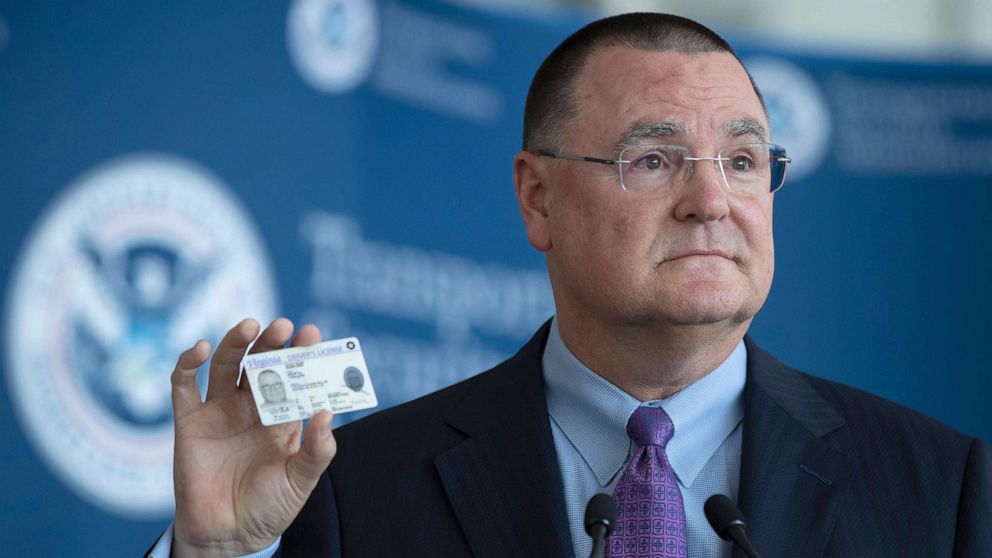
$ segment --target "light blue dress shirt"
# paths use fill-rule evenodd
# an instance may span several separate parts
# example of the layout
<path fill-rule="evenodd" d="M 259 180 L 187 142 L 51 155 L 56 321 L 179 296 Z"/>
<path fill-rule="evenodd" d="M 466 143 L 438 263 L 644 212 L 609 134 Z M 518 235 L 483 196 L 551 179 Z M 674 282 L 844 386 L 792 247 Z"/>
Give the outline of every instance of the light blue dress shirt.
<path fill-rule="evenodd" d="M 564 486 L 566 509 L 576 558 L 587 558 L 591 551 L 591 540 L 585 532 L 583 522 L 586 503 L 597 492 L 612 492 L 633 449 L 625 429 L 629 417 L 641 403 L 582 364 L 566 346 L 561 338 L 555 316 L 542 360 L 551 427 Z M 739 481 L 743 392 L 746 373 L 746 350 L 742 341 L 725 361 L 713 372 L 668 398 L 643 404 L 661 406 L 674 422 L 675 434 L 667 446 L 666 452 L 682 491 L 686 514 L 689 558 L 731 558 L 731 544 L 721 540 L 710 528 L 703 512 L 703 504 L 710 495 L 721 492 L 736 501 Z M 173 531 L 171 525 L 151 553 L 151 558 L 169 558 Z M 269 547 L 243 558 L 268 558 L 274 554 L 280 543 L 278 539 Z"/>
<path fill-rule="evenodd" d="M 170 558 L 173 535 L 173 529 L 174 525 L 170 525 L 153 548 L 148 558 Z M 237 558 L 271 558 L 278 549 L 281 538 L 280 536 L 273 544 L 266 548 L 251 554 L 243 555 Z"/>
<path fill-rule="evenodd" d="M 709 526 L 703 511 L 703 503 L 711 494 L 722 493 L 736 501 L 740 474 L 742 399 L 746 375 L 746 350 L 742 341 L 720 366 L 701 379 L 668 398 L 642 403 L 595 373 L 578 360 L 562 341 L 555 317 L 542 360 L 551 425 L 564 487 L 566 509 L 576 558 L 588 558 L 592 544 L 583 524 L 586 503 L 597 492 L 612 492 L 632 451 L 632 444 L 626 432 L 626 424 L 633 411 L 642 404 L 661 406 L 673 421 L 675 433 L 665 450 L 679 483 L 685 504 L 689 558 L 731 557 L 731 543 L 722 541 Z"/>

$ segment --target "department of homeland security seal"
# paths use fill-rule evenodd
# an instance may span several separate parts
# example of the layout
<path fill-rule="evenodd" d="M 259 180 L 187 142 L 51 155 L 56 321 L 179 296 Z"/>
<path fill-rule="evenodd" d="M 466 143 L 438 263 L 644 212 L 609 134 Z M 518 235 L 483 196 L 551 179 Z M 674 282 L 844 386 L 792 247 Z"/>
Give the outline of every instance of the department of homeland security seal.
<path fill-rule="evenodd" d="M 821 87 L 807 72 L 792 62 L 777 57 L 762 56 L 746 58 L 744 62 L 764 96 L 773 136 L 772 140 L 786 148 L 793 161 L 789 166 L 786 179 L 800 179 L 809 175 L 817 169 L 826 157 L 830 146 L 832 127 L 831 115 Z"/>
<path fill-rule="evenodd" d="M 289 10 L 286 27 L 288 47 L 292 62 L 305 81 L 317 90 L 327 93 L 344 93 L 362 84 L 371 72 L 378 46 L 379 32 L 377 11 L 373 0 L 294 0 Z"/>
<path fill-rule="evenodd" d="M 27 436 L 56 475 L 89 502 L 129 518 L 168 514 L 173 507 L 171 394 L 170 375 L 179 354 L 201 337 L 217 342 L 225 330 L 247 315 L 264 322 L 275 316 L 276 292 L 268 257 L 248 214 L 217 177 L 190 161 L 164 155 L 144 154 L 115 159 L 84 174 L 55 199 L 35 224 L 12 272 L 4 319 L 6 371 L 12 399 Z"/>

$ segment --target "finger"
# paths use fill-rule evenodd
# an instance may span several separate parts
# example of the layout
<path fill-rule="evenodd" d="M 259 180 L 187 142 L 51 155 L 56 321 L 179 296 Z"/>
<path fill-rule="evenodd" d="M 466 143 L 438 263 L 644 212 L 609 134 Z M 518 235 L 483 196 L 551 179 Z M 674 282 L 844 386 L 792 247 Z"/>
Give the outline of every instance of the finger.
<path fill-rule="evenodd" d="M 196 380 L 196 376 L 199 369 L 206 361 L 210 354 L 210 344 L 204 340 L 198 340 L 193 347 L 181 353 L 171 377 L 172 387 L 172 396 L 174 416 L 177 419 L 187 415 L 200 407 L 200 395 Z"/>
<path fill-rule="evenodd" d="M 228 331 L 220 342 L 210 364 L 207 396 L 208 400 L 213 399 L 235 390 L 237 380 L 240 370 L 240 363 L 250 343 L 258 335 L 259 325 L 257 321 L 249 318 L 240 322 Z"/>
<path fill-rule="evenodd" d="M 337 448 L 331 429 L 332 414 L 326 410 L 322 410 L 312 417 L 304 435 L 303 443 L 299 451 L 291 457 L 287 465 L 287 475 L 290 483 L 303 501 L 310 495 L 320 476 L 326 469 L 335 455 Z"/>
<path fill-rule="evenodd" d="M 284 317 L 280 317 L 272 321 L 259 336 L 249 351 L 249 355 L 283 348 L 292 335 L 294 328 L 293 323 Z M 247 381 L 241 381 L 238 385 L 239 389 L 246 392 L 250 389 Z"/>
<path fill-rule="evenodd" d="M 284 347 L 291 337 L 294 330 L 294 326 L 292 322 L 286 318 L 280 317 L 272 321 L 259 336 L 249 352 L 252 354 L 280 349 Z"/>
<path fill-rule="evenodd" d="M 306 346 L 315 344 L 321 342 L 321 334 L 319 328 L 312 324 L 307 324 L 301 327 L 293 341 L 291 346 Z"/>

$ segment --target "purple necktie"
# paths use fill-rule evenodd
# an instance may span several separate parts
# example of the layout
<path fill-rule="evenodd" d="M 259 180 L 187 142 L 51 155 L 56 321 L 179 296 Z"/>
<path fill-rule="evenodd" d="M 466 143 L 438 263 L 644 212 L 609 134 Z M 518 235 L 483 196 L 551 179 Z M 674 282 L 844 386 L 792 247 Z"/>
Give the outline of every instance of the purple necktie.
<path fill-rule="evenodd" d="M 627 432 L 636 447 L 614 490 L 614 497 L 617 504 L 617 522 L 613 533 L 608 537 L 605 558 L 687 558 L 686 520 L 683 499 L 675 476 L 665 452 L 665 447 L 674 434 L 674 426 L 669 416 L 660 407 L 640 406 L 634 412 L 627 423 Z"/>

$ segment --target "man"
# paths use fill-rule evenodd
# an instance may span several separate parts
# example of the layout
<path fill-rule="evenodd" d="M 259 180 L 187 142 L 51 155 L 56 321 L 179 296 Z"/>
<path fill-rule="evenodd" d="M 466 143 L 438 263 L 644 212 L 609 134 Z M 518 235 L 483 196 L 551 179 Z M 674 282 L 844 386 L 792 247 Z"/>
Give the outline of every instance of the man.
<path fill-rule="evenodd" d="M 314 416 L 301 445 L 301 424 L 261 427 L 244 384 L 236 386 L 239 359 L 260 328 L 253 320 L 239 323 L 221 342 L 211 362 L 207 401 L 200 404 L 194 373 L 210 354 L 203 340 L 181 356 L 173 377 L 176 426 L 174 556 L 235 555 L 261 551 L 289 556 L 587 556 L 591 547 L 582 527 L 582 508 L 594 492 L 615 493 L 621 516 L 607 544 L 607 556 L 731 556 L 731 547 L 717 538 L 703 519 L 702 502 L 713 493 L 726 493 L 741 504 L 755 548 L 768 556 L 992 556 L 992 457 L 988 446 L 890 402 L 788 369 L 744 336 L 768 293 L 773 273 L 772 202 L 789 159 L 772 143 L 760 94 L 727 43 L 694 21 L 657 14 L 628 14 L 594 22 L 559 45 L 536 73 L 525 109 L 524 149 L 514 160 L 515 189 L 530 244 L 546 255 L 557 313 L 516 356 L 480 376 L 329 433 L 329 415 Z M 258 335 L 253 351 L 277 349 L 292 338 L 292 323 L 280 318 Z M 292 343 L 303 346 L 320 340 L 316 327 L 303 326 Z"/>
<path fill-rule="evenodd" d="M 280 374 L 273 369 L 267 369 L 260 372 L 255 379 L 260 393 L 262 397 L 262 401 L 259 407 L 260 419 L 264 424 L 269 424 L 294 420 L 299 420 L 304 410 L 298 403 L 297 399 L 291 399 L 287 397 L 286 387 Z M 248 381 L 250 386 L 251 379 L 249 377 Z"/>
<path fill-rule="evenodd" d="M 285 386 L 279 373 L 273 370 L 267 369 L 259 373 L 257 378 L 259 390 L 264 400 L 263 406 L 273 406 L 277 405 L 282 406 L 288 405 L 291 401 L 287 399 Z"/>

